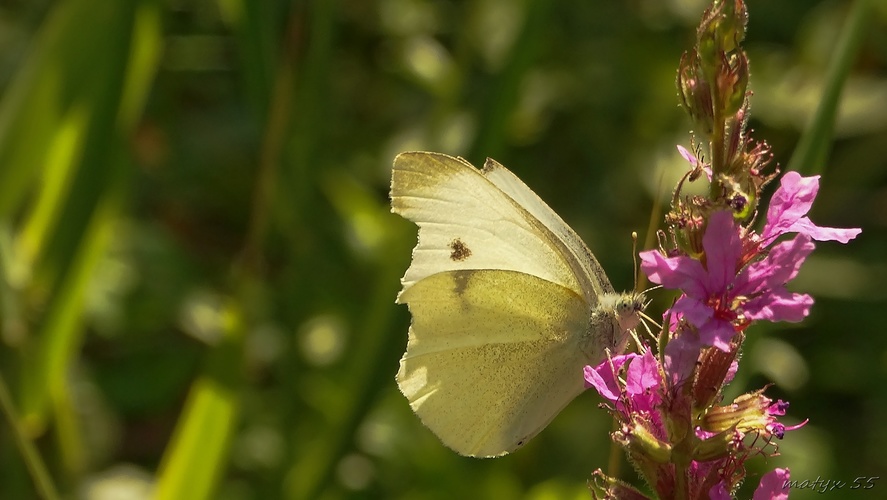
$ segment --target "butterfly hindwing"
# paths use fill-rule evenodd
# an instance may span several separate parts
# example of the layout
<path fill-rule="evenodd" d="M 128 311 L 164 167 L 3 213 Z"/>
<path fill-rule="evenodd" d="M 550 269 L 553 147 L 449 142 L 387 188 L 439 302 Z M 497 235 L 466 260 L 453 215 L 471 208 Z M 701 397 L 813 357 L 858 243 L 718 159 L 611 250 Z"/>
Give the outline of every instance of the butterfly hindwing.
<path fill-rule="evenodd" d="M 397 378 L 400 388 L 424 423 L 448 446 L 463 455 L 484 457 L 501 455 L 519 447 L 546 426 L 563 407 L 583 391 L 582 367 L 588 362 L 582 333 L 588 330 L 587 308 L 579 296 L 567 288 L 524 273 L 498 270 L 466 270 L 438 273 L 422 280 L 403 293 L 401 299 L 408 304 L 413 317 L 406 354 L 402 358 Z"/>

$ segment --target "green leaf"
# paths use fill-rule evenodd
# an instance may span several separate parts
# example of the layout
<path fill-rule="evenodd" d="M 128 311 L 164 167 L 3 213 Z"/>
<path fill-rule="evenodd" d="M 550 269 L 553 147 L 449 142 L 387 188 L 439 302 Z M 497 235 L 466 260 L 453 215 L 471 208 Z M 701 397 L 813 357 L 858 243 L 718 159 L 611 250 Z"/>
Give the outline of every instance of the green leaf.
<path fill-rule="evenodd" d="M 862 43 L 873 12 L 873 2 L 869 0 L 856 0 L 853 5 L 846 20 L 827 73 L 823 94 L 812 121 L 803 134 L 785 170 L 792 170 L 808 174 L 815 174 L 824 171 L 830 149 L 835 120 L 843 88 Z"/>
<path fill-rule="evenodd" d="M 196 500 L 210 498 L 216 485 L 227 464 L 227 454 L 234 433 L 240 406 L 240 389 L 243 379 L 243 325 L 241 316 L 236 308 L 230 305 L 227 310 L 220 311 L 223 321 L 222 340 L 210 351 L 204 371 L 193 384 L 172 440 L 165 452 L 159 473 L 155 498 L 159 500 L 191 499 Z"/>
<path fill-rule="evenodd" d="M 106 5 L 94 0 L 71 0 L 56 9 L 42 30 L 26 67 L 18 76 L 0 107 L 0 217 L 23 213 L 23 225 L 15 243 L 14 260 L 29 272 L 21 289 L 38 292 L 37 306 L 44 310 L 35 335 L 24 344 L 21 401 L 23 419 L 33 435 L 41 434 L 45 428 L 51 395 L 63 392 L 66 374 L 82 343 L 82 318 L 85 292 L 114 232 L 129 171 L 125 143 L 141 113 L 158 61 L 160 34 L 158 6 L 153 0 L 137 0 Z M 32 190 L 36 192 L 33 203 L 24 194 Z M 87 18 L 92 29 L 82 29 Z"/>

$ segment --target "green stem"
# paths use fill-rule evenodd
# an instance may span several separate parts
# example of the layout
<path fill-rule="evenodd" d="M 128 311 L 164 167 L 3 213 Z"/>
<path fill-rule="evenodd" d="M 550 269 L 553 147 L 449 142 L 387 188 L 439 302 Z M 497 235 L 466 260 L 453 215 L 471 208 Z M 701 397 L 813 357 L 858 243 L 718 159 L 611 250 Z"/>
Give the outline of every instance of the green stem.
<path fill-rule="evenodd" d="M 856 0 L 853 5 L 845 22 L 827 73 L 822 97 L 811 122 L 802 135 L 786 170 L 812 174 L 821 173 L 824 169 L 830 146 L 833 129 L 842 90 L 865 34 L 867 25 L 872 15 L 873 2 L 869 0 Z"/>
<path fill-rule="evenodd" d="M 724 114 L 721 105 L 721 96 L 718 87 L 716 75 L 720 72 L 720 63 L 710 79 L 713 108 L 712 133 L 710 145 L 712 159 L 711 163 L 712 177 L 712 181 L 710 184 L 710 198 L 713 200 L 717 199 L 721 192 L 719 179 L 719 175 L 724 169 L 724 137 L 726 129 Z"/>
<path fill-rule="evenodd" d="M 2 375 L 0 375 L 0 406 L 9 421 L 14 439 L 24 461 L 32 477 L 39 494 L 46 500 L 58 500 L 59 497 L 52 480 L 43 461 L 35 447 L 19 424 L 20 420 L 12 399 Z"/>
<path fill-rule="evenodd" d="M 675 500 L 687 500 L 689 496 L 688 472 L 690 463 L 689 456 L 686 449 L 690 439 L 686 437 L 673 449 L 672 460 L 675 470 L 675 485 L 674 496 Z"/>

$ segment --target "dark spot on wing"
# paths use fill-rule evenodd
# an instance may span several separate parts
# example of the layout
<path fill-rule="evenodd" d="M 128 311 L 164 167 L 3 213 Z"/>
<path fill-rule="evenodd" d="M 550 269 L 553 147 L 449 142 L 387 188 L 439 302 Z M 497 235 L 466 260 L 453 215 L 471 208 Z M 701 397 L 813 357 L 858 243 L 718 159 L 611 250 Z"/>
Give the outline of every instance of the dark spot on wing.
<path fill-rule="evenodd" d="M 456 238 L 450 243 L 450 247 L 452 251 L 450 257 L 454 261 L 458 262 L 463 261 L 472 255 L 471 251 L 465 244 L 462 240 Z"/>
<path fill-rule="evenodd" d="M 454 285 L 454 293 L 461 296 L 467 288 L 471 275 L 476 271 L 472 270 L 463 270 L 459 271 L 455 271 L 453 275 Z"/>

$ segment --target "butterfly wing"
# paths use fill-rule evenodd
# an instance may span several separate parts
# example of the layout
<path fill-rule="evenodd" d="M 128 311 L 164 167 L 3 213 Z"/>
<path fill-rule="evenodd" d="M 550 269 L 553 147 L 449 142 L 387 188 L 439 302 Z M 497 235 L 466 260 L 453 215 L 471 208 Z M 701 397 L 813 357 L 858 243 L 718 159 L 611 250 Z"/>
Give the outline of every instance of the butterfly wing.
<path fill-rule="evenodd" d="M 564 245 L 583 272 L 579 276 L 583 283 L 583 289 L 586 293 L 586 300 L 591 304 L 595 304 L 601 295 L 615 292 L 603 269 L 586 245 L 574 230 L 534 192 L 514 174 L 495 160 L 488 158 L 482 172 L 485 177 L 549 229 Z"/>
<path fill-rule="evenodd" d="M 584 271 L 561 240 L 542 223 L 466 161 L 438 153 L 411 152 L 398 155 L 394 162 L 391 187 L 392 211 L 416 223 L 419 227 L 418 243 L 413 252 L 413 259 L 402 280 L 404 292 L 420 280 L 438 272 L 469 269 L 494 269 L 520 271 L 560 285 L 582 294 Z"/>
<path fill-rule="evenodd" d="M 403 278 L 398 303 L 407 303 L 413 316 L 408 343 L 397 377 L 398 385 L 424 423 L 438 435 L 443 442 L 461 454 L 486 457 L 509 453 L 544 428 L 567 403 L 583 391 L 582 366 L 599 361 L 616 336 L 611 321 L 595 311 L 602 293 L 612 293 L 611 285 L 580 238 L 534 193 L 501 165 L 487 166 L 482 173 L 461 159 L 435 153 L 404 153 L 395 158 L 391 185 L 392 210 L 419 225 L 419 236 L 411 264 Z"/>
<path fill-rule="evenodd" d="M 463 455 L 483 457 L 499 456 L 517 449 L 541 430 L 573 399 L 584 390 L 582 367 L 588 362 L 581 343 L 587 338 L 575 333 L 586 331 L 589 320 L 585 303 L 577 293 L 562 286 L 528 274 L 498 270 L 460 270 L 438 273 L 419 281 L 401 295 L 401 300 L 408 302 L 413 318 L 407 348 L 397 376 L 399 386 L 422 421 L 449 447 Z"/>

